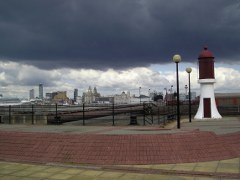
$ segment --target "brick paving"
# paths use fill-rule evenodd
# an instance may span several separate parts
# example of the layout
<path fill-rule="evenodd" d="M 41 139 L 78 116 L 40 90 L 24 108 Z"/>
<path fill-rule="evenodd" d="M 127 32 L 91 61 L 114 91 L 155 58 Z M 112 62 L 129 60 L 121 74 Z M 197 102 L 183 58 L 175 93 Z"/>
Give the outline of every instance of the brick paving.
<path fill-rule="evenodd" d="M 235 158 L 240 156 L 240 132 L 236 132 L 231 134 L 217 135 L 212 132 L 196 131 L 182 132 L 170 134 L 126 135 L 85 134 L 50 133 L 30 132 L 0 131 L 0 160 L 20 162 L 57 163 L 108 165 L 160 164 L 181 163 L 210 161 Z"/>

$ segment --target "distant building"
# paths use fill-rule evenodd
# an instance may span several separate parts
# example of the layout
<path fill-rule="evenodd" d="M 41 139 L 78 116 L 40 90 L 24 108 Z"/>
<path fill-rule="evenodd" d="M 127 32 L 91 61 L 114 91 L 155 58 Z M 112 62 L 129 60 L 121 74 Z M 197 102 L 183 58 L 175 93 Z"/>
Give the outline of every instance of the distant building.
<path fill-rule="evenodd" d="M 165 97 L 165 101 L 167 105 L 174 104 L 176 100 L 176 98 L 175 93 L 169 93 L 171 94 L 166 93 Z"/>
<path fill-rule="evenodd" d="M 114 97 L 97 97 L 95 102 L 99 104 L 112 104 L 113 102 Z"/>
<path fill-rule="evenodd" d="M 43 84 L 39 84 L 39 99 L 43 99 Z"/>
<path fill-rule="evenodd" d="M 196 100 L 197 97 L 196 92 L 191 92 L 191 99 L 192 101 Z M 188 94 L 186 98 L 189 99 L 189 98 Z"/>
<path fill-rule="evenodd" d="M 53 92 L 52 95 L 52 103 L 65 104 L 69 102 L 69 98 L 67 96 L 67 92 L 65 91 L 56 91 L 58 92 Z"/>
<path fill-rule="evenodd" d="M 180 93 L 179 96 L 179 100 L 182 101 L 186 101 L 187 100 L 186 95 L 187 97 L 186 93 Z"/>
<path fill-rule="evenodd" d="M 74 89 L 74 102 L 77 102 L 78 93 L 78 89 Z"/>
<path fill-rule="evenodd" d="M 21 104 L 21 100 L 18 98 L 0 98 L 0 106 L 5 105 L 20 105 Z"/>
<path fill-rule="evenodd" d="M 46 100 L 52 100 L 52 93 L 47 93 L 45 94 Z"/>
<path fill-rule="evenodd" d="M 89 86 L 88 91 L 83 93 L 83 102 L 87 104 L 91 104 L 96 102 L 96 98 L 99 98 L 101 96 L 99 92 L 98 94 L 96 87 L 94 87 L 93 91 L 91 87 L 92 86 Z"/>
<path fill-rule="evenodd" d="M 180 93 L 179 96 L 180 101 L 188 101 L 189 100 L 189 96 L 187 92 L 187 94 L 185 93 Z M 191 92 L 191 101 L 194 101 L 196 98 L 196 92 Z"/>
<path fill-rule="evenodd" d="M 165 97 L 165 101 L 167 105 L 176 104 L 176 93 L 171 93 L 173 94 L 166 94 Z M 188 102 L 189 98 L 189 95 L 185 93 L 181 93 L 180 92 L 179 97 L 180 102 L 185 103 L 183 102 Z M 196 92 L 191 92 L 191 100 L 192 102 L 196 100 L 197 96 L 196 98 Z"/>
<path fill-rule="evenodd" d="M 131 99 L 129 90 L 127 93 L 123 92 L 119 95 L 114 95 L 114 104 L 130 104 Z"/>
<path fill-rule="evenodd" d="M 240 105 L 240 93 L 216 93 L 215 96 L 217 106 L 225 106 Z"/>
<path fill-rule="evenodd" d="M 35 97 L 34 93 L 34 89 L 30 89 L 32 90 L 29 90 L 29 100 L 36 98 Z"/>
<path fill-rule="evenodd" d="M 77 95 L 75 104 L 82 104 L 82 97 L 80 96 L 78 96 Z"/>
<path fill-rule="evenodd" d="M 163 102 L 163 94 L 164 93 L 155 91 L 151 93 L 150 94 L 150 99 L 151 99 L 156 102 Z"/>

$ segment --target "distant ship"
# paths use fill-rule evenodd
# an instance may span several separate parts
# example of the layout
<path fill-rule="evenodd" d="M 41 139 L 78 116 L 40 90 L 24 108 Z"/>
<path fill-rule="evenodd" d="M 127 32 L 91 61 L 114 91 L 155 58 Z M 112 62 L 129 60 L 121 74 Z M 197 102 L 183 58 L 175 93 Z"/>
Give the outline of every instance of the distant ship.
<path fill-rule="evenodd" d="M 12 106 L 17 105 L 21 105 L 27 102 L 23 100 L 23 101 L 18 98 L 0 98 L 0 106 L 5 106 L 14 105 Z"/>

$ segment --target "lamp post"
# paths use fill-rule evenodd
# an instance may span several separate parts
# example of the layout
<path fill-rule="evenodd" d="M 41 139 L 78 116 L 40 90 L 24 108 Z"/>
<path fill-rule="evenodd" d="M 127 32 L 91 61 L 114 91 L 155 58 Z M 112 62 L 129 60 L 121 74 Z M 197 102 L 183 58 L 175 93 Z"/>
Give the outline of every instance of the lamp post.
<path fill-rule="evenodd" d="M 179 98 L 179 84 L 178 69 L 178 64 L 181 60 L 181 56 L 179 55 L 174 55 L 173 58 L 173 60 L 176 64 L 176 71 L 177 87 L 177 128 L 180 129 L 180 109 L 179 105 L 180 107 Z"/>
<path fill-rule="evenodd" d="M 190 78 L 190 74 L 192 71 L 193 70 L 189 67 L 187 68 L 186 69 L 187 74 L 188 73 L 189 87 L 188 97 L 189 101 L 189 122 L 191 122 L 191 93 Z"/>
<path fill-rule="evenodd" d="M 140 103 L 141 105 L 141 87 L 139 87 L 139 93 Z"/>

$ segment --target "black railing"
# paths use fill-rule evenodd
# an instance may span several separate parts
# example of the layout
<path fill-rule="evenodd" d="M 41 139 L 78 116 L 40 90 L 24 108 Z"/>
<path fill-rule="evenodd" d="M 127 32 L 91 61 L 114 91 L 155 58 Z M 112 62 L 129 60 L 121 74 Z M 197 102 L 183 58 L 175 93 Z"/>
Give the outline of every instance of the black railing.
<path fill-rule="evenodd" d="M 0 123 L 11 124 L 58 124 L 69 123 L 83 125 L 127 125 L 131 124 L 136 125 L 162 124 L 164 125 L 169 122 L 176 119 L 176 106 L 174 105 L 167 106 L 163 105 L 159 105 L 154 103 L 144 103 L 140 104 L 129 104 L 121 105 L 115 104 L 93 105 L 86 105 L 88 104 L 70 106 L 56 105 L 32 105 L 10 106 L 0 106 Z M 219 112 L 222 116 L 229 115 L 240 115 L 240 105 L 233 106 L 222 106 L 218 107 Z M 188 115 L 188 104 L 180 105 L 180 114 L 186 116 Z M 192 115 L 196 114 L 199 105 L 192 105 Z"/>

